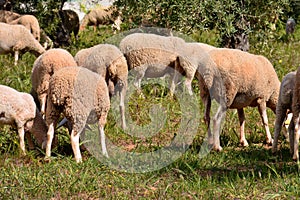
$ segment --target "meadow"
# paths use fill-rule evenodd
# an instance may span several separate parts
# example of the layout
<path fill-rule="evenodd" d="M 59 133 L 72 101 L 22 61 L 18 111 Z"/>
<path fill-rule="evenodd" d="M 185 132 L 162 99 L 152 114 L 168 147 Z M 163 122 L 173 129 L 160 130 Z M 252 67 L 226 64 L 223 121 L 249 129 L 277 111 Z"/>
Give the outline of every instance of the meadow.
<path fill-rule="evenodd" d="M 195 94 L 190 105 L 200 111 L 199 115 L 195 119 L 199 121 L 193 131 L 197 132 L 182 153 L 180 147 L 176 149 L 167 149 L 161 160 L 157 159 L 150 163 L 142 157 L 138 159 L 131 156 L 121 157 L 125 154 L 112 154 L 113 160 L 107 162 L 99 155 L 83 151 L 83 163 L 77 164 L 74 159 L 67 131 L 63 127 L 58 132 L 58 145 L 53 149 L 51 162 L 44 162 L 44 150 L 37 148 L 27 152 L 27 156 L 22 156 L 19 146 L 19 140 L 14 128 L 6 126 L 0 128 L 0 199 L 7 199 L 298 199 L 300 195 L 300 181 L 298 164 L 292 160 L 289 152 L 288 143 L 281 134 L 279 144 L 279 151 L 276 155 L 272 154 L 270 146 L 264 145 L 265 133 L 257 108 L 245 108 L 246 120 L 246 137 L 249 143 L 249 147 L 243 148 L 238 145 L 239 122 L 236 111 L 232 110 L 228 111 L 224 122 L 220 140 L 224 151 L 220 152 L 211 151 L 205 156 L 201 157 L 201 147 L 206 134 L 206 128 L 202 118 L 203 106 L 199 99 L 199 91 L 195 80 L 193 85 Z M 124 151 L 138 153 L 150 153 L 168 146 L 174 137 L 178 136 L 181 132 L 180 127 L 184 114 L 179 98 L 171 97 L 168 93 L 168 89 L 160 80 L 152 84 L 146 84 L 142 89 L 143 95 L 132 93 L 128 101 L 127 117 L 135 126 L 131 129 L 134 133 L 129 134 L 120 129 L 114 108 L 110 112 L 105 130 L 108 140 L 118 148 Z M 282 26 L 276 39 L 265 40 L 254 34 L 250 35 L 250 52 L 266 56 L 274 66 L 280 80 L 286 74 L 291 71 L 296 70 L 300 62 L 300 33 L 298 29 L 293 36 L 285 37 Z M 31 86 L 30 74 L 35 57 L 27 53 L 22 56 L 17 66 L 13 66 L 13 57 L 9 55 L 0 55 L 0 84 L 7 85 L 21 91 L 30 92 Z M 112 35 L 110 28 L 104 27 L 95 32 L 91 29 L 84 31 L 80 36 L 78 41 L 74 41 L 70 47 L 65 47 L 74 55 L 80 49 L 106 42 Z M 197 41 L 215 45 L 216 41 L 213 32 L 205 31 L 188 36 Z M 148 125 L 157 113 L 162 116 L 162 123 L 153 125 L 154 129 L 153 134 Z M 274 129 L 275 115 L 268 109 L 269 122 L 272 134 Z M 171 163 L 160 163 L 167 160 L 168 156 L 173 159 Z M 178 157 L 169 154 L 179 151 Z M 147 138 L 147 132 L 151 132 L 152 136 Z M 132 163 L 136 167 L 129 169 Z M 112 107 L 116 107 L 114 100 Z"/>

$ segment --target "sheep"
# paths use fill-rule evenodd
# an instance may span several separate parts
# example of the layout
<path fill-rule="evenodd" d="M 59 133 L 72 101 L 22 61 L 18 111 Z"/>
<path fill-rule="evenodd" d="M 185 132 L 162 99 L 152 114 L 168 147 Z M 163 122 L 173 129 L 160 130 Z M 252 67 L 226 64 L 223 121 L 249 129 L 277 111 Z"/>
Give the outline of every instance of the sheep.
<path fill-rule="evenodd" d="M 282 125 L 288 113 L 292 111 L 292 103 L 294 87 L 295 83 L 296 71 L 293 71 L 284 76 L 281 83 L 277 106 L 276 109 L 276 118 L 274 132 L 274 139 L 272 147 L 272 152 L 274 153 L 277 151 L 278 137 L 282 127 Z M 292 119 L 291 121 L 288 128 L 289 136 L 290 148 L 292 154 L 293 151 L 293 145 L 294 141 L 293 134 L 294 124 Z"/>
<path fill-rule="evenodd" d="M 128 69 L 127 62 L 124 56 L 120 50 L 116 46 L 109 44 L 100 44 L 90 48 L 90 54 L 86 58 L 84 64 L 81 66 L 91 70 L 92 71 L 97 73 L 105 79 L 109 88 L 110 94 L 113 95 L 115 89 L 119 93 L 120 99 L 120 109 L 122 129 L 126 129 L 125 115 L 124 98 L 126 94 L 127 86 Z"/>
<path fill-rule="evenodd" d="M 25 133 L 29 132 L 33 134 L 38 144 L 43 148 L 45 147 L 47 138 L 47 127 L 45 122 L 42 118 L 41 115 L 37 109 L 33 99 L 31 95 L 27 93 L 20 92 L 10 87 L 4 85 L 0 85 L 0 125 L 10 125 L 16 127 L 18 132 L 20 143 L 20 147 L 24 155 L 26 155 L 25 148 L 24 137 Z M 33 144 L 31 140 L 29 140 L 29 144 L 30 148 L 33 148 Z M 31 139 L 30 137 L 27 139 Z"/>
<path fill-rule="evenodd" d="M 50 80 L 47 102 L 46 113 L 46 121 L 48 125 L 46 152 L 46 158 L 51 157 L 51 145 L 54 134 L 54 128 L 56 125 L 59 117 L 62 112 L 66 118 L 72 125 L 72 130 L 70 134 L 72 149 L 77 163 L 82 162 L 82 158 L 79 147 L 79 140 L 80 134 L 84 128 L 86 123 L 92 123 L 98 121 L 102 150 L 103 155 L 108 156 L 105 143 L 104 127 L 106 123 L 107 117 L 110 107 L 110 102 L 108 89 L 105 80 L 99 75 L 85 68 L 79 67 L 65 67 L 55 72 Z"/>
<path fill-rule="evenodd" d="M 217 48 L 215 47 L 204 43 L 200 43 L 192 42 L 191 43 L 187 43 L 179 50 L 178 55 L 175 62 L 175 73 L 173 77 L 171 88 L 171 92 L 175 90 L 175 84 L 173 84 L 179 82 L 178 77 L 178 73 L 185 74 L 186 79 L 185 81 L 185 85 L 191 96 L 192 94 L 192 82 L 195 76 L 195 74 L 197 70 L 197 63 L 185 63 L 185 62 L 188 58 L 193 60 L 197 62 L 201 59 L 208 55 L 207 53 L 212 50 Z"/>
<path fill-rule="evenodd" d="M 11 11 L 5 10 L 0 10 L 0 22 L 7 23 L 8 23 L 20 17 L 21 15 L 17 13 Z"/>
<path fill-rule="evenodd" d="M 205 113 L 204 118 L 208 128 L 209 140 L 211 144 L 213 139 L 213 149 L 218 151 L 222 150 L 219 139 L 219 131 L 222 119 L 227 109 L 237 109 L 240 123 L 240 144 L 247 147 L 248 143 L 245 137 L 244 130 L 245 120 L 243 108 L 249 106 L 253 107 L 257 106 L 265 128 L 267 137 L 266 142 L 271 145 L 272 139 L 269 129 L 266 108 L 267 107 L 271 108 L 273 112 L 276 112 L 276 108 L 279 92 L 280 82 L 272 65 L 267 58 L 259 55 L 255 55 L 235 49 L 217 48 L 208 52 L 208 56 L 199 60 L 196 76 L 199 84 L 201 98 L 205 107 Z M 212 98 L 213 99 L 220 103 L 218 110 L 213 120 L 214 127 L 212 139 L 210 128 L 210 111 Z"/>
<path fill-rule="evenodd" d="M 94 31 L 96 30 L 96 26 L 101 25 L 105 25 L 113 23 L 112 28 L 119 31 L 120 30 L 120 26 L 122 22 L 120 13 L 115 6 L 110 6 L 108 7 L 102 7 L 91 10 L 85 15 L 81 22 L 80 29 L 80 31 L 84 30 L 86 26 L 94 26 Z"/>
<path fill-rule="evenodd" d="M 167 74 L 171 74 L 171 76 L 174 76 L 175 62 L 181 47 L 182 49 L 185 44 L 184 40 L 178 37 L 169 37 L 161 36 L 153 34 L 139 33 L 134 33 L 127 36 L 122 39 L 119 45 L 120 50 L 124 54 L 127 61 L 128 66 L 129 70 L 133 70 L 136 74 L 134 85 L 138 88 L 142 87 L 141 86 L 141 81 L 143 77 L 152 78 L 161 77 Z M 172 96 L 175 88 L 174 78 L 171 83 L 170 92 Z M 190 94 L 192 93 L 191 88 L 188 88 Z"/>
<path fill-rule="evenodd" d="M 78 66 L 80 66 L 84 65 L 86 59 L 91 52 L 93 48 L 94 47 L 90 47 L 88 48 L 81 49 L 75 54 L 74 58 Z"/>
<path fill-rule="evenodd" d="M 40 41 L 40 28 L 39 23 L 37 19 L 34 15 L 20 15 L 20 14 L 9 11 L 0 11 L 0 22 L 2 22 L 14 25 L 17 24 L 23 25 L 25 27 L 33 34 L 34 38 L 38 41 Z"/>
<path fill-rule="evenodd" d="M 18 24 L 22 25 L 29 30 L 37 41 L 40 41 L 40 28 L 39 23 L 36 17 L 32 15 L 23 15 L 18 18 L 8 23 L 13 25 Z"/>
<path fill-rule="evenodd" d="M 19 57 L 19 53 L 28 51 L 32 52 L 35 56 L 38 56 L 45 52 L 45 50 L 41 45 L 25 27 L 21 25 L 12 25 L 4 23 L 0 23 L 0 54 L 3 54 L 14 53 L 14 65 L 17 65 L 17 62 Z"/>
<path fill-rule="evenodd" d="M 289 34 L 293 34 L 295 30 L 296 23 L 294 19 L 293 18 L 289 18 L 286 23 L 286 34 L 288 35 Z"/>
<path fill-rule="evenodd" d="M 292 101 L 292 105 L 293 121 L 295 127 L 294 128 L 293 145 L 294 143 L 293 150 L 293 160 L 299 161 L 299 154 L 298 150 L 299 146 L 300 128 L 299 126 L 300 122 L 299 117 L 300 119 L 300 114 L 299 116 L 300 110 L 300 87 L 300 68 L 299 66 L 296 72 L 294 88 Z"/>
<path fill-rule="evenodd" d="M 30 93 L 33 95 L 40 106 L 40 111 L 43 116 L 45 115 L 45 109 L 47 97 L 47 93 L 49 88 L 49 84 L 50 78 L 55 72 L 61 68 L 69 66 L 77 66 L 76 62 L 73 57 L 67 50 L 58 48 L 54 48 L 48 50 L 43 54 L 38 57 L 33 64 L 32 72 L 31 77 L 32 88 Z"/>

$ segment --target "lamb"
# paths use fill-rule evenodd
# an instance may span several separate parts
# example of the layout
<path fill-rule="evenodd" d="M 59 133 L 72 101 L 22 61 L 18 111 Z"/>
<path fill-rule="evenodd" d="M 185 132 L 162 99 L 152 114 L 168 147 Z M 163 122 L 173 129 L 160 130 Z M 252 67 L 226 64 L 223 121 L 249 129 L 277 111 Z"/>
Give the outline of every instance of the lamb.
<path fill-rule="evenodd" d="M 29 30 L 34 37 L 37 41 L 40 41 L 40 28 L 39 23 L 36 17 L 32 15 L 21 15 L 20 17 L 10 22 L 7 22 L 12 25 L 13 25 L 17 24 L 22 25 Z"/>
<path fill-rule="evenodd" d="M 47 127 L 45 122 L 42 118 L 39 112 L 36 108 L 34 101 L 30 94 L 20 92 L 10 87 L 4 85 L 0 85 L 0 125 L 9 125 L 14 126 L 17 128 L 20 141 L 20 147 L 24 155 L 26 154 L 25 150 L 25 146 L 24 139 L 25 132 L 29 132 L 33 134 L 38 144 L 43 148 L 45 147 L 47 138 Z M 33 148 L 33 144 L 31 140 L 29 140 L 29 144 L 30 148 Z"/>
<path fill-rule="evenodd" d="M 80 27 L 80 29 L 81 31 L 85 29 L 86 26 L 94 26 L 94 31 L 96 30 L 96 26 L 101 25 L 107 25 L 113 23 L 112 28 L 119 31 L 120 30 L 120 26 L 122 22 L 120 13 L 115 6 L 110 6 L 108 7 L 102 7 L 95 9 L 91 10 L 86 14 L 82 20 Z"/>
<path fill-rule="evenodd" d="M 49 88 L 49 84 L 50 78 L 55 72 L 61 68 L 69 66 L 77 66 L 76 61 L 75 61 L 73 56 L 66 50 L 58 48 L 54 48 L 48 50 L 43 54 L 38 57 L 34 62 L 31 76 L 32 88 L 30 93 L 34 96 L 36 100 L 34 100 L 40 104 L 40 111 L 43 116 L 44 116 L 47 97 L 47 93 Z"/>
<path fill-rule="evenodd" d="M 299 146 L 300 128 L 299 126 L 300 120 L 300 114 L 299 116 L 300 110 L 300 89 L 299 91 L 300 85 L 300 68 L 299 66 L 296 72 L 294 89 L 293 94 L 292 104 L 293 122 L 295 126 L 294 129 L 294 139 L 293 156 L 293 160 L 295 160 L 299 161 L 299 154 L 298 150 Z"/>
<path fill-rule="evenodd" d="M 45 50 L 41 45 L 25 27 L 21 25 L 11 25 L 4 23 L 0 23 L 0 54 L 3 54 L 14 53 L 14 65 L 17 65 L 17 62 L 19 57 L 19 53 L 28 51 L 32 53 L 36 56 L 38 56 L 45 52 Z"/>
<path fill-rule="evenodd" d="M 119 45 L 121 51 L 125 56 L 128 66 L 129 70 L 133 70 L 136 74 L 134 85 L 138 88 L 142 87 L 141 86 L 141 81 L 143 77 L 152 78 L 162 77 L 167 74 L 171 74 L 171 76 L 174 76 L 175 62 L 179 54 L 180 48 L 183 48 L 185 44 L 184 40 L 178 37 L 168 37 L 152 34 L 138 33 L 134 33 L 127 36 L 122 39 Z M 173 79 L 171 83 L 171 95 L 173 94 L 175 86 Z M 192 93 L 191 89 L 189 92 Z"/>
<path fill-rule="evenodd" d="M 92 71 L 97 73 L 106 80 L 107 84 L 109 87 L 110 94 L 113 95 L 115 89 L 119 93 L 120 99 L 120 109 L 122 129 L 126 129 L 125 115 L 124 98 L 126 94 L 127 87 L 128 69 L 127 62 L 124 56 L 120 50 L 116 46 L 109 44 L 99 44 L 89 49 L 90 52 L 82 66 L 91 70 Z"/>
<path fill-rule="evenodd" d="M 72 130 L 70 134 L 72 149 L 77 163 L 82 162 L 82 158 L 79 147 L 79 137 L 84 128 L 86 123 L 94 123 L 98 121 L 102 150 L 103 155 L 108 156 L 105 143 L 104 127 L 106 123 L 107 117 L 110 107 L 110 102 L 108 89 L 105 80 L 99 75 L 85 68 L 79 67 L 64 67 L 54 73 L 50 80 L 47 102 L 46 113 L 46 121 L 49 127 L 47 135 L 46 158 L 51 157 L 51 145 L 54 134 L 54 128 L 56 125 L 59 117 L 62 111 L 67 120 L 72 124 Z"/>
<path fill-rule="evenodd" d="M 296 71 L 293 71 L 284 76 L 281 83 L 280 89 L 277 106 L 276 109 L 276 117 L 274 135 L 274 139 L 272 147 L 272 152 L 274 153 L 277 151 L 278 137 L 281 130 L 282 125 L 288 113 L 292 111 L 292 103 L 294 87 L 295 83 Z M 288 128 L 289 135 L 289 139 L 291 152 L 293 152 L 293 147 L 294 141 L 293 134 L 294 124 L 292 119 Z"/>
<path fill-rule="evenodd" d="M 273 112 L 275 112 L 279 93 L 280 82 L 272 65 L 265 57 L 244 52 L 236 49 L 217 48 L 208 52 L 208 56 L 199 61 L 196 76 L 198 80 L 200 90 L 200 94 L 205 107 L 205 121 L 208 128 L 209 142 L 213 144 L 213 149 L 218 151 L 222 150 L 219 139 L 219 134 L 221 122 L 227 109 L 237 109 L 240 123 L 240 142 L 243 147 L 248 145 L 244 132 L 245 118 L 243 108 L 248 106 L 255 107 L 257 106 L 263 122 L 266 132 L 267 138 L 266 142 L 271 145 L 272 139 L 269 129 L 266 108 L 267 107 L 271 108 Z M 214 129 L 213 132 L 213 139 L 210 130 L 210 115 L 211 101 L 214 99 L 220 103 L 218 110 L 213 120 Z"/>

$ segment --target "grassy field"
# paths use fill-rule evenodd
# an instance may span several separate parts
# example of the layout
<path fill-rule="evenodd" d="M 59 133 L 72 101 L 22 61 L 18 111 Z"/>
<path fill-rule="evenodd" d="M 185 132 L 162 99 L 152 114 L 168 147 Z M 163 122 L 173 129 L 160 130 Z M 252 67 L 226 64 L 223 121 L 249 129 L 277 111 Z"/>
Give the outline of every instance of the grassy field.
<path fill-rule="evenodd" d="M 86 151 L 82 152 L 84 161 L 80 164 L 75 163 L 68 135 L 64 129 L 59 130 L 57 147 L 53 149 L 51 162 L 44 162 L 44 151 L 38 148 L 29 152 L 27 156 L 22 156 L 19 149 L 19 141 L 15 130 L 7 126 L 0 128 L 0 165 L 1 169 L 0 178 L 0 199 L 7 199 L 296 199 L 300 198 L 300 181 L 298 164 L 292 161 L 287 142 L 280 136 L 280 149 L 277 155 L 272 155 L 270 147 L 264 144 L 265 134 L 257 108 L 246 108 L 246 137 L 250 146 L 244 149 L 238 146 L 239 123 L 236 111 L 228 111 L 226 117 L 221 136 L 222 153 L 212 152 L 201 158 L 201 145 L 205 137 L 206 129 L 201 116 L 204 109 L 198 97 L 199 91 L 194 83 L 195 95 L 192 106 L 199 107 L 200 114 L 197 119 L 200 124 L 195 128 L 196 132 L 186 152 L 182 153 L 180 145 L 173 149 L 167 149 L 161 160 L 157 159 L 151 162 L 125 154 L 112 153 L 113 160 L 107 160 L 99 155 L 91 154 Z M 159 82 L 151 85 L 144 85 L 143 90 L 143 95 L 132 93 L 129 98 L 127 118 L 135 125 L 129 129 L 133 133 L 123 132 L 119 126 L 116 111 L 112 109 L 105 129 L 108 139 L 117 149 L 134 153 L 150 153 L 168 146 L 176 135 L 181 132 L 180 125 L 184 118 L 180 98 L 172 98 L 168 93 L 168 89 Z M 259 40 L 252 34 L 250 52 L 264 55 L 272 62 L 280 79 L 286 74 L 299 66 L 300 60 L 300 34 L 298 30 L 294 36 L 287 39 L 283 37 L 276 40 Z M 13 66 L 13 57 L 9 55 L 0 56 L 0 84 L 8 85 L 21 91 L 29 92 L 31 87 L 30 74 L 35 57 L 27 52 L 19 62 L 18 66 Z M 84 32 L 78 41 L 67 49 L 74 55 L 80 49 L 101 43 L 111 36 L 111 32 L 107 29 L 102 29 L 97 32 L 89 31 Z M 215 44 L 214 37 L 208 32 L 191 35 L 194 40 Z M 148 126 L 156 112 L 160 112 L 161 123 Z M 272 133 L 275 115 L 268 109 L 270 126 Z M 168 157 L 172 159 L 172 163 L 163 163 Z M 153 133 L 153 137 L 147 137 L 147 132 Z M 132 164 L 137 167 L 130 169 L 126 168 Z M 151 132 L 151 127 L 157 128 Z M 116 107 L 114 100 L 112 107 Z M 108 152 L 110 148 L 108 143 Z"/>

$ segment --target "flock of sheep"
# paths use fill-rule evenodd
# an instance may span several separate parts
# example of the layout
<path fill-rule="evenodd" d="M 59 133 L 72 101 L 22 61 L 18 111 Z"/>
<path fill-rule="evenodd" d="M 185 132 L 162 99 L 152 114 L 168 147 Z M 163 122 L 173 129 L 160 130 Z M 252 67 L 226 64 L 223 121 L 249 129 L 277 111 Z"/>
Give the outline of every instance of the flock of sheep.
<path fill-rule="evenodd" d="M 179 75 L 183 75 L 185 79 L 184 83 L 190 95 L 194 95 L 192 89 L 192 81 L 195 77 L 198 81 L 201 98 L 205 108 L 204 119 L 208 130 L 209 142 L 215 151 L 221 151 L 219 134 L 222 120 L 227 109 L 237 109 L 240 125 L 240 145 L 248 146 L 244 131 L 245 119 L 243 108 L 250 106 L 258 108 L 266 133 L 266 142 L 271 145 L 274 153 L 277 149 L 278 136 L 288 112 L 294 113 L 289 129 L 291 151 L 294 159 L 298 160 L 298 146 L 300 131 L 299 125 L 300 97 L 300 69 L 285 76 L 281 84 L 271 63 L 265 57 L 234 49 L 220 48 L 201 43 L 187 42 L 177 36 L 163 36 L 147 33 L 133 33 L 124 37 L 118 46 L 110 44 L 99 44 L 89 48 L 78 51 L 74 57 L 66 50 L 59 48 L 54 48 L 47 50 L 41 46 L 35 33 L 30 26 L 10 24 L 10 20 L 0 23 L 0 53 L 9 53 L 30 50 L 38 56 L 33 65 L 31 78 L 32 88 L 30 94 L 23 93 L 4 85 L 0 85 L 0 124 L 16 126 L 19 135 L 21 151 L 25 154 L 25 147 L 24 138 L 26 134 L 30 148 L 34 148 L 34 144 L 28 132 L 32 134 L 40 146 L 46 150 L 46 158 L 51 157 L 51 148 L 55 130 L 62 113 L 69 129 L 72 148 L 76 162 L 81 162 L 82 158 L 79 147 L 79 135 L 84 132 L 87 123 L 98 123 L 102 152 L 104 156 L 109 156 L 106 148 L 104 127 L 107 121 L 107 116 L 110 109 L 110 98 L 117 94 L 120 100 L 121 127 L 126 130 L 124 99 L 126 95 L 128 74 L 129 70 L 135 71 L 135 86 L 139 89 L 143 77 L 152 78 L 161 77 L 167 74 L 171 77 L 170 94 L 174 93 L 176 85 L 180 82 Z M 271 109 L 276 115 L 275 131 L 273 140 L 268 126 L 267 107 Z M 210 130 L 210 113 L 212 100 L 216 100 L 219 104 L 219 108 L 212 121 L 214 130 Z M 15 66 L 17 63 L 17 53 L 15 53 Z M 6 39 L 10 35 L 11 40 Z"/>

